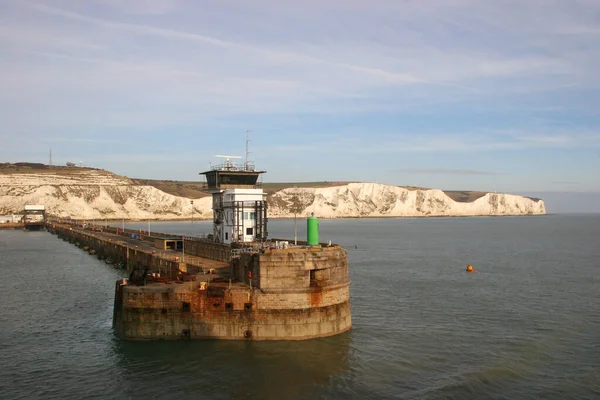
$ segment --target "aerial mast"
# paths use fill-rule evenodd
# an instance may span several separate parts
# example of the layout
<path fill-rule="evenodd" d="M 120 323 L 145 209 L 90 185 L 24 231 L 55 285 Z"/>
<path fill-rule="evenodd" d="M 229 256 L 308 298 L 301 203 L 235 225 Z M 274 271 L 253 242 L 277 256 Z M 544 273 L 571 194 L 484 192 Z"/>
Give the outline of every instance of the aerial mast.
<path fill-rule="evenodd" d="M 249 136 L 249 132 L 252 132 L 252 130 L 246 130 L 246 150 L 245 165 L 245 169 L 248 170 L 248 161 L 250 152 L 249 151 L 249 140 L 250 142 Z"/>

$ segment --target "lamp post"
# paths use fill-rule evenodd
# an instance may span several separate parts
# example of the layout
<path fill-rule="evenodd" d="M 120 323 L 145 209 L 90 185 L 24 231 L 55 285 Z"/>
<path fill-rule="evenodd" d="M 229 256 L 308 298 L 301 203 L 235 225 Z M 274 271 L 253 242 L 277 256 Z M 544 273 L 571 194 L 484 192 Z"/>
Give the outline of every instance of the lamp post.
<path fill-rule="evenodd" d="M 301 202 L 299 197 L 299 193 L 298 186 L 294 184 L 294 188 L 292 200 L 292 210 L 294 214 L 294 245 L 297 245 L 297 215 L 300 211 L 302 207 L 301 206 Z"/>
<path fill-rule="evenodd" d="M 191 208 L 191 222 L 193 225 L 193 212 L 194 210 L 193 205 L 194 201 L 192 200 L 190 200 Z"/>

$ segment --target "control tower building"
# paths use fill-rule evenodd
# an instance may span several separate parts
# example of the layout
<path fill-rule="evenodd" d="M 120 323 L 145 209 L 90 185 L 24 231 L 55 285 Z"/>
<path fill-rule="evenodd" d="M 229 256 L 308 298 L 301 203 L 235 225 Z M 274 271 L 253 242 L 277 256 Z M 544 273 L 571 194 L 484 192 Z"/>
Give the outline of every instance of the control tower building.
<path fill-rule="evenodd" d="M 242 158 L 238 156 L 225 156 L 219 155 L 216 157 L 225 158 L 225 163 L 214 166 L 208 171 L 200 173 L 206 176 L 207 186 L 212 195 L 213 203 L 213 236 L 215 241 L 224 244 L 258 242 L 264 242 L 267 238 L 267 205 L 264 192 L 259 186 L 258 181 L 259 176 L 267 171 L 256 170 L 253 164 L 248 162 L 241 166 L 231 160 Z"/>

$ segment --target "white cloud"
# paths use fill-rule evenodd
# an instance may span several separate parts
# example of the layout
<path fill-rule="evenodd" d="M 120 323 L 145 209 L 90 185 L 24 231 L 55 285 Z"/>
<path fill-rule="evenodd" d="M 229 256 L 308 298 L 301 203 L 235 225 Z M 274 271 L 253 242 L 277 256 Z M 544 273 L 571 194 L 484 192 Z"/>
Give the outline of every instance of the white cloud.
<path fill-rule="evenodd" d="M 469 133 L 463 133 L 447 132 L 442 134 L 438 133 L 415 133 L 410 131 L 384 134 L 376 132 L 356 131 L 351 134 L 337 133 L 335 138 L 316 144 L 310 150 L 331 153 L 370 154 L 418 153 L 437 152 L 443 153 L 462 152 L 478 152 L 500 150 L 511 150 L 524 151 L 533 149 L 600 148 L 600 134 L 596 132 L 587 132 L 587 133 L 567 131 L 540 134 L 515 131 L 510 132 L 502 131 L 481 131 Z M 376 141 L 372 141 L 373 136 L 380 139 Z"/>
<path fill-rule="evenodd" d="M 209 6 L 190 1 L 142 0 L 129 1 L 99 0 L 92 2 L 58 0 L 54 2 L 14 1 L 0 16 L 0 43 L 6 51 L 0 63 L 0 102 L 5 108 L 0 113 L 6 127 L 26 130 L 91 126 L 153 127 L 179 124 L 198 125 L 212 118 L 305 113 L 339 115 L 378 113 L 399 114 L 464 102 L 495 108 L 521 107 L 521 98 L 532 93 L 597 87 L 600 58 L 597 22 L 594 15 L 600 8 L 595 1 L 576 1 L 577 6 L 556 1 L 486 2 L 467 0 L 404 2 L 386 0 L 367 3 L 355 0 L 345 2 L 309 0 L 300 7 L 291 3 L 262 0 L 242 3 L 217 2 Z M 478 149 L 505 149 L 586 144 L 576 129 L 548 137 L 525 132 L 507 140 L 473 130 L 471 135 L 422 135 L 399 146 L 383 142 L 361 143 L 357 151 L 422 151 Z M 555 105 L 530 103 L 531 109 L 561 108 Z M 360 134 L 373 135 L 368 129 Z"/>
<path fill-rule="evenodd" d="M 135 14 L 152 14 L 154 15 L 167 14 L 175 10 L 180 6 L 182 2 L 177 0 L 129 0 L 125 1 L 119 0 L 96 0 L 97 3 L 103 4 L 108 6 L 119 12 Z"/>
<path fill-rule="evenodd" d="M 485 171 L 469 169 L 459 169 L 437 168 L 411 168 L 407 169 L 403 169 L 394 171 L 395 172 L 405 172 L 413 174 L 431 174 L 436 175 L 440 174 L 445 175 L 482 175 L 489 176 L 500 175 L 503 173 Z"/>

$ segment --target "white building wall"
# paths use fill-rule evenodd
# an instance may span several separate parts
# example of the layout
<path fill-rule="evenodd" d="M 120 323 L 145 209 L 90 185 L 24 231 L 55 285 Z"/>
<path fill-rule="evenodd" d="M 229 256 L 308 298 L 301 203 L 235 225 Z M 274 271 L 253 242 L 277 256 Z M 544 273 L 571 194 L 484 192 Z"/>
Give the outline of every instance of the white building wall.
<path fill-rule="evenodd" d="M 254 241 L 256 233 L 255 229 L 256 217 L 254 207 L 254 202 L 259 201 L 263 201 L 264 197 L 264 193 L 262 189 L 228 189 L 223 192 L 223 207 L 224 211 L 223 232 L 222 242 L 229 244 L 235 240 L 240 240 L 246 242 Z M 247 202 L 251 204 L 239 213 L 234 213 L 234 206 L 235 202 Z"/>
<path fill-rule="evenodd" d="M 24 207 L 25 211 L 45 211 L 45 206 L 43 205 L 25 205 Z"/>

